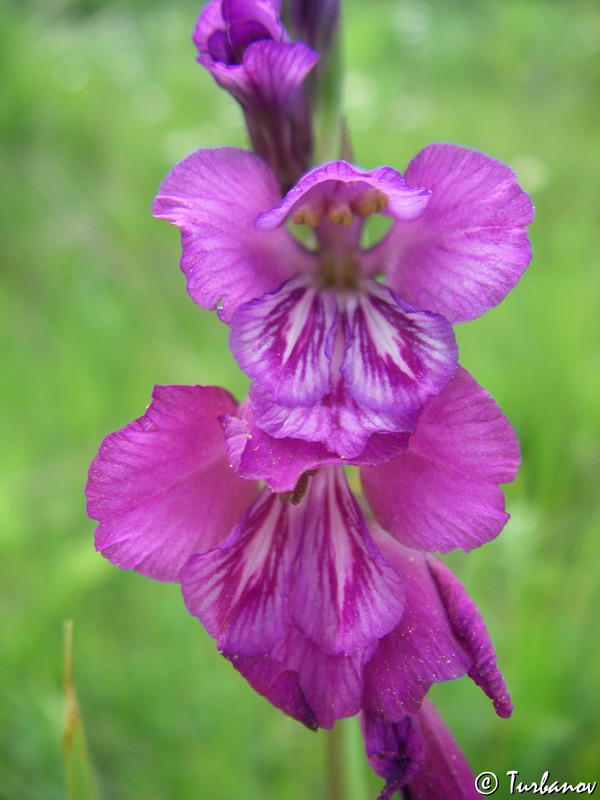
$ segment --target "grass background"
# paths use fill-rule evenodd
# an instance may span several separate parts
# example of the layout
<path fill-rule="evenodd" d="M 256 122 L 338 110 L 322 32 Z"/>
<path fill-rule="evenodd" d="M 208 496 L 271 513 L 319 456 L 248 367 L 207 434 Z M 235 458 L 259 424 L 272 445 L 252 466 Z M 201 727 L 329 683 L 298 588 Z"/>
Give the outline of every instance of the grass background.
<path fill-rule="evenodd" d="M 241 395 L 247 386 L 226 348 L 227 330 L 188 299 L 178 267 L 178 231 L 151 218 L 150 203 L 160 181 L 173 162 L 198 147 L 245 143 L 238 108 L 196 64 L 189 36 L 199 6 L 191 1 L 4 2 L 0 37 L 3 82 L 1 183 L 3 283 L 0 299 L 2 350 L 0 525 L 1 562 L 0 791 L 1 800 L 56 800 L 65 796 L 60 744 L 62 724 L 61 628 L 63 619 L 74 619 L 74 669 L 100 796 L 112 800 L 323 798 L 323 734 L 314 735 L 270 707 L 219 657 L 209 636 L 184 612 L 178 590 L 117 570 L 95 553 L 82 497 L 86 469 L 102 437 L 143 412 L 153 383 L 218 383 Z M 507 494 L 512 520 L 497 541 L 472 554 L 448 558 L 487 618 L 517 709 L 511 722 L 497 720 L 488 701 L 467 679 L 436 687 L 435 697 L 476 771 L 517 769 L 531 781 L 548 768 L 558 780 L 600 779 L 599 697 L 600 419 L 599 231 L 600 9 L 593 0 L 347 1 L 345 11 L 346 104 L 356 160 L 369 168 L 385 162 L 401 169 L 426 142 L 444 139 L 475 147 L 511 163 L 536 202 L 533 266 L 501 306 L 458 330 L 462 363 L 493 393 L 513 422 L 522 441 L 523 468 Z M 354 727 L 347 722 L 351 800 L 375 797 L 379 781 L 367 772 Z"/>

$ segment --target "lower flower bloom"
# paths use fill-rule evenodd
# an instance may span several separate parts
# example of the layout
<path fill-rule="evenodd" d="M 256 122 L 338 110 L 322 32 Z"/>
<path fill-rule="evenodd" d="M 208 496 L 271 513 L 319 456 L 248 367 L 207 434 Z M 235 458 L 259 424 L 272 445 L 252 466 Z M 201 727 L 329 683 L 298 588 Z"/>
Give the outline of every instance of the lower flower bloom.
<path fill-rule="evenodd" d="M 181 582 L 186 605 L 214 637 L 220 650 L 261 694 L 282 710 L 311 727 L 331 727 L 336 720 L 363 710 L 394 724 L 417 710 L 430 684 L 469 674 L 494 701 L 498 713 L 507 716 L 512 708 L 483 622 L 474 605 L 451 573 L 432 557 L 413 549 L 421 527 L 413 527 L 408 548 L 396 526 L 406 499 L 387 472 L 379 484 L 383 498 L 397 492 L 396 512 L 386 532 L 375 523 L 368 524 L 346 481 L 343 467 L 316 443 L 276 439 L 254 429 L 246 406 L 237 407 L 230 395 L 219 387 L 156 387 L 152 403 L 141 418 L 107 437 L 92 465 L 87 490 L 89 515 L 99 520 L 95 544 L 112 562 L 154 578 Z M 444 501 L 447 480 L 464 479 L 464 502 L 479 510 L 465 516 L 463 528 L 440 539 L 443 547 L 477 543 L 490 537 L 504 521 L 491 488 L 515 466 L 514 434 L 493 402 L 466 373 L 460 373 L 424 413 L 415 434 L 395 443 L 397 470 L 402 477 L 402 459 L 417 460 L 425 488 L 419 497 L 425 519 Z M 362 467 L 364 480 L 387 468 L 391 450 L 385 436 L 370 443 L 370 464 Z M 487 432 L 490 444 L 483 448 L 474 441 Z M 445 459 L 445 472 L 439 473 L 439 459 Z M 257 478 L 268 483 L 261 490 Z"/>

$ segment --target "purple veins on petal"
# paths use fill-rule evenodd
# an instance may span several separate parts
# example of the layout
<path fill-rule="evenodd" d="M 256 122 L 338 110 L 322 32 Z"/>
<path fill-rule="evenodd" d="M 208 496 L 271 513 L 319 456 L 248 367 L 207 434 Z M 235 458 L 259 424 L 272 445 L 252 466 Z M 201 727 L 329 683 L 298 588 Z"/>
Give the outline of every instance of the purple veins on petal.
<path fill-rule="evenodd" d="M 86 489 L 89 516 L 99 521 L 96 533 L 96 547 L 108 559 L 122 568 L 131 569 L 158 580 L 178 581 L 180 569 L 191 553 L 210 550 L 223 539 L 258 491 L 256 482 L 242 480 L 230 469 L 218 416 L 235 412 L 235 401 L 226 391 L 217 387 L 157 386 L 153 392 L 152 401 L 144 415 L 106 438 L 90 468 Z"/>
<path fill-rule="evenodd" d="M 456 368 L 457 348 L 451 326 L 443 317 L 412 309 L 404 304 L 389 289 L 374 282 L 365 283 L 362 291 L 348 297 L 346 304 L 347 348 L 341 368 L 345 385 L 355 399 L 371 408 L 400 418 L 420 408 L 429 395 L 438 393 L 452 376 Z"/>
<path fill-rule="evenodd" d="M 290 407 L 312 405 L 328 392 L 330 385 L 332 347 L 338 315 L 336 296 L 331 292 L 317 292 L 306 278 L 297 277 L 286 283 L 277 290 L 238 308 L 231 321 L 232 329 L 230 343 L 233 354 L 243 370 L 268 389 L 274 403 Z"/>
<path fill-rule="evenodd" d="M 276 495 L 265 489 L 231 533 L 218 547 L 203 555 L 193 555 L 182 570 L 181 579 L 184 599 L 189 612 L 198 618 L 217 641 L 220 650 L 253 656 L 265 653 L 286 634 L 290 624 L 287 603 L 287 584 L 289 571 L 295 557 L 299 538 L 300 513 L 295 508 L 279 503 Z"/>
<path fill-rule="evenodd" d="M 337 454 L 342 460 L 360 463 L 361 455 L 366 449 L 373 435 L 392 434 L 404 436 L 407 428 L 414 429 L 418 416 L 416 412 L 411 425 L 404 419 L 399 420 L 385 413 L 372 410 L 356 401 L 345 388 L 342 381 L 338 380 L 332 391 L 312 406 L 291 408 L 279 405 L 273 402 L 267 389 L 256 382 L 251 388 L 250 395 L 257 425 L 274 438 L 293 438 L 315 443 L 321 443 L 333 454 Z"/>
<path fill-rule="evenodd" d="M 290 611 L 296 625 L 306 636 L 326 653 L 351 655 L 372 643 L 393 629 L 402 615 L 405 597 L 403 581 L 398 571 L 385 562 L 372 541 L 362 514 L 346 482 L 343 470 L 339 466 L 321 469 L 312 479 L 304 502 L 303 535 L 290 580 L 289 595 Z"/>

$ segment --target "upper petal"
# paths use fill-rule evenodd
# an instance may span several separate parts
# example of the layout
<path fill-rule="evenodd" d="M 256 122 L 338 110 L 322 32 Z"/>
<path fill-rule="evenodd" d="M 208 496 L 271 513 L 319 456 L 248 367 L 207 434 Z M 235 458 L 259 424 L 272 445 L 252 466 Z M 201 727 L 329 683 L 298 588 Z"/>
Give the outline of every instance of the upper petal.
<path fill-rule="evenodd" d="M 361 512 L 349 489 L 342 467 L 328 467 L 312 478 L 303 505 L 304 511 L 302 540 L 290 579 L 289 594 L 290 612 L 298 628 L 325 653 L 352 655 L 391 631 L 402 616 L 405 598 L 403 582 L 399 573 L 384 560 L 372 540 Z"/>
<path fill-rule="evenodd" d="M 256 220 L 257 228 L 264 231 L 276 229 L 301 206 L 307 204 L 321 211 L 321 218 L 330 206 L 340 201 L 347 202 L 352 212 L 363 216 L 361 207 L 372 195 L 369 190 L 377 191 L 383 200 L 380 210 L 396 219 L 411 220 L 422 214 L 429 201 L 429 194 L 427 190 L 408 185 L 401 174 L 389 167 L 382 167 L 372 170 L 364 170 L 354 166 L 345 161 L 336 161 L 317 167 L 306 173 L 275 207 L 263 212 Z"/>
<path fill-rule="evenodd" d="M 530 261 L 531 251 L 525 226 L 533 221 L 533 207 L 529 198 L 520 188 L 515 175 L 508 166 L 480 152 L 448 144 L 433 144 L 421 151 L 410 164 L 405 173 L 407 183 L 431 189 L 431 199 L 424 214 L 412 223 L 398 222 L 385 240 L 365 257 L 370 273 L 376 270 L 386 272 L 389 285 L 405 300 L 415 307 L 443 314 L 453 323 L 473 319 L 500 302 L 514 286 Z"/>
<path fill-rule="evenodd" d="M 231 319 L 230 347 L 241 368 L 268 389 L 275 403 L 287 406 L 307 406 L 313 404 L 329 391 L 332 345 L 338 317 L 336 296 L 332 291 L 318 292 L 305 277 L 296 277 L 269 294 L 240 306 Z"/>
<path fill-rule="evenodd" d="M 445 318 L 439 315 L 414 310 L 407 306 L 386 287 L 373 281 L 364 282 L 364 291 L 349 294 L 346 298 L 347 348 L 341 368 L 345 384 L 355 399 L 372 409 L 402 418 L 420 408 L 428 397 L 439 392 L 456 371 L 457 348 L 452 328 Z"/>
<path fill-rule="evenodd" d="M 204 308 L 215 309 L 223 300 L 222 317 L 226 322 L 239 305 L 272 290 L 300 270 L 309 268 L 312 259 L 284 229 L 264 234 L 254 227 L 254 220 L 260 212 L 278 200 L 280 191 L 277 179 L 265 162 L 254 154 L 235 148 L 221 148 L 214 150 L 198 150 L 176 165 L 163 182 L 154 203 L 153 212 L 156 217 L 169 220 L 181 229 L 183 253 L 180 266 L 186 275 L 188 292 L 195 301 Z"/>
<path fill-rule="evenodd" d="M 202 622 L 210 634 L 216 639 L 220 650 L 252 656 L 267 653 L 276 641 L 284 637 L 290 627 L 287 605 L 287 582 L 298 544 L 297 510 L 289 504 L 281 504 L 277 496 L 265 489 L 229 536 L 216 548 L 205 554 L 192 556 L 181 571 L 182 593 L 188 610 Z"/>
<path fill-rule="evenodd" d="M 454 575 L 443 563 L 428 555 L 428 565 L 446 609 L 447 614 L 456 636 L 473 660 L 473 664 L 468 673 L 471 677 L 493 701 L 494 707 L 499 716 L 507 718 L 512 714 L 513 705 L 503 676 L 497 665 L 496 654 L 484 621 L 476 605 Z"/>
<path fill-rule="evenodd" d="M 459 367 L 455 376 L 439 395 L 428 399 L 406 451 L 392 461 L 360 471 L 364 492 L 380 524 L 406 545 L 420 549 L 446 552 L 455 547 L 470 550 L 495 537 L 509 518 L 504 509 L 504 497 L 497 484 L 513 480 L 519 463 L 518 441 L 510 424 L 488 393 L 477 384 L 467 371 Z"/>
<path fill-rule="evenodd" d="M 235 401 L 225 390 L 215 387 L 158 386 L 154 388 L 152 401 L 145 414 L 121 430 L 106 437 L 90 469 L 86 490 L 89 516 L 100 521 L 96 533 L 96 547 L 113 563 L 160 580 L 178 581 L 180 568 L 191 553 L 207 551 L 223 539 L 257 492 L 256 483 L 239 479 L 230 467 L 218 418 L 222 413 L 234 413 Z"/>

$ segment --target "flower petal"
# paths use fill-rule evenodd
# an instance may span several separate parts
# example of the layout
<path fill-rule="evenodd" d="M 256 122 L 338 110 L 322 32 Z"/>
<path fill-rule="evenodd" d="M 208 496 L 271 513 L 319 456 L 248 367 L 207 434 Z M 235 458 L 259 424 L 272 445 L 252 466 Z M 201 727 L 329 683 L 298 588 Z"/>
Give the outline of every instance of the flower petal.
<path fill-rule="evenodd" d="M 378 800 L 388 800 L 405 786 L 405 795 L 413 800 L 475 800 L 480 796 L 475 789 L 474 774 L 447 727 L 431 701 L 426 698 L 419 712 L 412 716 L 406 716 L 400 723 L 390 724 L 366 713 L 362 715 L 361 724 L 369 763 L 376 773 L 385 778 L 387 783 Z"/>
<path fill-rule="evenodd" d="M 366 260 L 379 260 L 391 288 L 413 306 L 442 314 L 454 323 L 475 318 L 500 302 L 515 285 L 530 261 L 531 251 L 525 226 L 533 221 L 533 207 L 529 198 L 520 188 L 515 175 L 508 166 L 479 152 L 448 144 L 433 144 L 420 151 L 404 173 L 407 183 L 432 190 L 431 200 L 424 214 L 413 223 L 397 223 L 386 240 L 368 256 Z"/>
<path fill-rule="evenodd" d="M 472 659 L 457 639 L 424 556 L 401 546 L 377 526 L 371 528 L 374 540 L 386 561 L 399 570 L 405 584 L 406 603 L 403 615 L 395 630 L 380 640 L 376 652 L 364 668 L 363 708 L 392 722 L 398 722 L 408 713 L 414 713 L 430 686 L 435 682 L 453 679 L 463 675 L 472 667 Z"/>
<path fill-rule="evenodd" d="M 284 493 L 295 489 L 303 474 L 325 466 L 346 463 L 337 453 L 331 453 L 321 442 L 309 442 L 298 439 L 272 437 L 255 424 L 249 404 L 242 404 L 241 417 L 225 415 L 221 417 L 231 467 L 245 480 L 263 480 L 273 492 Z M 366 447 L 353 462 L 362 465 L 375 465 L 394 458 L 406 449 L 408 442 L 408 434 L 374 434 L 368 439 Z"/>
<path fill-rule="evenodd" d="M 413 220 L 422 214 L 429 201 L 429 191 L 408 185 L 400 173 L 393 169 L 385 166 L 372 170 L 362 170 L 345 161 L 336 161 L 315 168 L 305 174 L 275 207 L 260 214 L 256 221 L 256 227 L 260 230 L 269 231 L 281 226 L 300 206 L 306 203 L 319 205 L 321 200 L 352 200 L 366 191 L 373 189 L 381 193 L 385 201 L 385 205 L 381 210 L 396 219 Z"/>
<path fill-rule="evenodd" d="M 159 580 L 177 581 L 181 567 L 191 553 L 207 551 L 223 539 L 258 491 L 255 483 L 242 480 L 230 469 L 218 416 L 235 411 L 235 401 L 225 390 L 216 387 L 156 386 L 151 403 L 144 415 L 121 430 L 106 437 L 90 469 L 86 490 L 89 515 L 100 522 L 96 532 L 96 547 L 113 563 Z"/>
<path fill-rule="evenodd" d="M 287 36 L 279 18 L 279 10 L 275 4 L 269 0 L 234 1 L 228 0 L 214 0 L 205 6 L 197 21 L 192 38 L 199 54 L 198 61 L 209 69 L 217 62 L 224 62 L 228 65 L 235 65 L 235 61 L 243 54 L 244 50 L 259 39 L 271 39 L 277 42 L 286 40 Z"/>
<path fill-rule="evenodd" d="M 391 631 L 401 618 L 405 600 L 403 583 L 400 574 L 385 562 L 371 539 L 361 512 L 347 485 L 343 469 L 330 467 L 322 470 L 312 479 L 304 502 L 303 537 L 290 579 L 289 594 L 290 611 L 295 623 L 305 636 L 326 653 L 352 655 Z"/>
<path fill-rule="evenodd" d="M 465 369 L 459 368 L 455 376 L 437 397 L 432 397 L 426 402 L 415 433 L 410 437 L 408 449 L 396 459 L 372 468 L 364 468 L 361 473 L 364 492 L 380 524 L 406 545 L 420 549 L 447 552 L 456 546 L 468 551 L 494 538 L 506 523 L 508 516 L 504 511 L 504 497 L 497 484 L 513 480 L 519 463 L 518 443 L 512 427 L 488 393 L 479 386 Z"/>
<path fill-rule="evenodd" d="M 193 300 L 204 308 L 215 309 L 223 300 L 222 317 L 226 322 L 239 305 L 272 290 L 300 270 L 310 268 L 313 260 L 285 230 L 265 234 L 255 230 L 254 221 L 260 211 L 271 206 L 280 196 L 279 185 L 271 169 L 257 155 L 235 148 L 221 148 L 214 150 L 198 150 L 176 165 L 163 182 L 154 203 L 153 212 L 156 217 L 169 220 L 181 229 L 183 253 L 180 265 L 187 278 L 187 289 Z"/>
<path fill-rule="evenodd" d="M 268 389 L 275 403 L 287 406 L 307 406 L 315 403 L 329 391 L 332 345 L 337 323 L 337 300 L 334 292 L 318 292 L 304 277 L 296 277 L 274 291 L 239 307 L 231 319 L 230 347 L 241 368 Z"/>
<path fill-rule="evenodd" d="M 407 428 L 414 429 L 418 418 L 418 411 L 412 418 L 398 419 L 382 412 L 372 410 L 356 401 L 345 388 L 340 379 L 332 391 L 311 407 L 290 408 L 273 403 L 267 389 L 256 382 L 251 386 L 250 395 L 256 424 L 274 438 L 296 438 L 311 442 L 322 442 L 327 449 L 349 462 L 363 463 L 359 460 L 373 434 L 397 434 L 406 432 Z"/>
<path fill-rule="evenodd" d="M 419 727 L 423 741 L 425 754 L 424 762 L 411 781 L 409 787 L 410 797 L 416 800 L 478 800 L 480 795 L 475 788 L 475 776 L 463 753 L 432 702 L 426 698 L 417 717 Z"/>
<path fill-rule="evenodd" d="M 217 639 L 220 650 L 252 656 L 266 653 L 275 643 L 285 635 L 289 627 L 286 592 L 288 575 L 297 547 L 297 510 L 289 504 L 282 505 L 276 496 L 265 489 L 229 536 L 218 547 L 203 555 L 192 556 L 182 570 L 181 577 L 183 596 L 189 612 L 203 623 L 210 635 Z"/>
<path fill-rule="evenodd" d="M 299 721 L 311 729 L 316 730 L 318 724 L 313 710 L 307 702 L 302 691 L 298 673 L 270 656 L 264 655 L 254 657 L 236 654 L 224 653 L 224 655 L 257 692 L 278 708 L 288 715 Z"/>
<path fill-rule="evenodd" d="M 497 665 L 496 655 L 488 631 L 477 607 L 455 576 L 443 563 L 428 555 L 428 565 L 446 609 L 447 614 L 457 639 L 473 659 L 473 665 L 469 670 L 468 674 L 483 690 L 489 698 L 493 700 L 494 707 L 499 716 L 506 718 L 512 715 L 513 705 L 503 676 Z"/>
<path fill-rule="evenodd" d="M 378 775 L 386 780 L 388 793 L 383 792 L 378 799 L 393 797 L 394 793 L 407 784 L 419 769 L 425 757 L 423 742 L 416 716 L 406 715 L 399 723 L 389 723 L 364 710 L 360 715 L 360 722 L 368 760 L 371 767 Z"/>
<path fill-rule="evenodd" d="M 294 490 L 303 474 L 329 464 L 341 463 L 341 459 L 337 454 L 328 452 L 323 444 L 307 442 L 299 439 L 275 439 L 256 426 L 250 413 L 243 419 L 225 415 L 221 420 L 223 426 L 231 466 L 240 476 L 248 480 L 263 480 L 273 492 L 283 493 Z"/>
<path fill-rule="evenodd" d="M 403 417 L 421 407 L 429 395 L 438 393 L 452 376 L 456 368 L 457 347 L 451 326 L 442 316 L 416 311 L 407 306 L 386 287 L 371 280 L 362 292 L 349 294 L 346 299 L 347 328 L 348 346 L 341 369 L 346 386 L 356 400 L 370 408 L 398 417 Z"/>
<path fill-rule="evenodd" d="M 293 627 L 287 637 L 275 645 L 271 654 L 281 663 L 297 672 L 302 692 L 313 712 L 318 726 L 329 729 L 339 719 L 355 715 L 360 710 L 362 685 L 362 666 L 364 659 L 371 651 L 360 651 L 352 656 L 336 655 L 327 655 L 316 645 L 308 640 L 297 628 Z"/>

